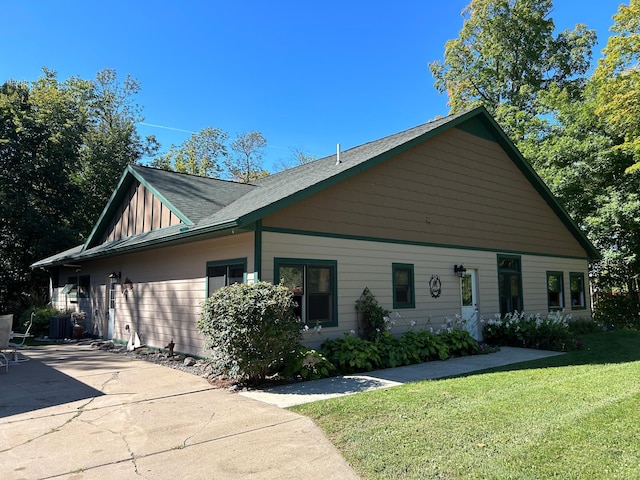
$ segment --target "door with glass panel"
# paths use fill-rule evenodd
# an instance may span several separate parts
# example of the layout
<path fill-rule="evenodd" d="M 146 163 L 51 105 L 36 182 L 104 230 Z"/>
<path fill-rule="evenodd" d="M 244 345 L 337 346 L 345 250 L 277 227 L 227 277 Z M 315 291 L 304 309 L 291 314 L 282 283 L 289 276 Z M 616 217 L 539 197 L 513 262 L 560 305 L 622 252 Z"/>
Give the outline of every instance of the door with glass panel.
<path fill-rule="evenodd" d="M 478 340 L 480 335 L 479 328 L 479 323 L 477 303 L 477 270 L 471 269 L 467 269 L 460 281 L 461 301 L 461 314 L 462 318 L 465 322 L 465 326 L 467 330 L 474 339 Z"/>

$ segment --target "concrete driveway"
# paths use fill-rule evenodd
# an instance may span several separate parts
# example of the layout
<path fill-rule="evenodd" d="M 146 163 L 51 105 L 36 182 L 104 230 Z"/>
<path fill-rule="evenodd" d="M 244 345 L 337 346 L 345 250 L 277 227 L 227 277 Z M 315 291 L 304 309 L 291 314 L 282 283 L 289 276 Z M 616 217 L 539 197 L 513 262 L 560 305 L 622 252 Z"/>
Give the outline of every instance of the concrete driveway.
<path fill-rule="evenodd" d="M 0 373 L 0 478 L 5 479 L 205 479 L 354 479 L 358 478 L 334 447 L 309 419 L 271 405 L 213 387 L 204 379 L 166 367 L 94 349 L 83 345 L 70 344 L 31 348 L 24 352 L 31 360 L 9 368 L 9 373 Z"/>

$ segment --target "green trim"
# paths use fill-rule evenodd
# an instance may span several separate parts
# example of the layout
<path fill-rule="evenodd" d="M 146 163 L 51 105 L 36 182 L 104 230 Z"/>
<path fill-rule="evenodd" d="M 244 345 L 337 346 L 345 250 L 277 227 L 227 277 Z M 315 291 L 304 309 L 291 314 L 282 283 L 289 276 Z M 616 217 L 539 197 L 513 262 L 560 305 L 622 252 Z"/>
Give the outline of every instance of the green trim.
<path fill-rule="evenodd" d="M 232 265 L 243 265 L 243 283 L 246 283 L 247 279 L 247 257 L 242 257 L 244 258 L 228 259 L 212 261 L 207 261 L 206 263 L 205 278 L 206 276 L 205 294 L 208 299 L 209 296 L 209 275 L 208 270 L 210 267 L 223 266 L 228 267 Z M 225 282 L 227 283 L 228 278 Z"/>
<path fill-rule="evenodd" d="M 262 276 L 262 221 L 258 220 L 255 225 L 254 238 L 254 274 L 255 276 L 254 281 L 259 281 Z"/>
<path fill-rule="evenodd" d="M 288 197 L 281 199 L 254 211 L 238 219 L 240 225 L 246 225 L 276 212 L 323 190 L 380 164 L 391 158 L 452 128 L 459 128 L 472 134 L 498 143 L 556 214 L 574 237 L 585 250 L 586 255 L 589 260 L 600 260 L 600 254 L 558 201 L 546 185 L 520 153 L 514 143 L 509 139 L 501 128 L 484 107 L 477 107 L 402 144 L 315 184 Z"/>
<path fill-rule="evenodd" d="M 170 202 L 142 176 L 130 165 L 128 165 L 121 177 L 116 187 L 83 247 L 83 251 L 95 246 L 94 242 L 103 233 L 106 228 L 106 224 L 110 221 L 118 207 L 125 198 L 132 184 L 134 179 L 140 182 L 149 191 L 187 226 L 192 226 L 193 222 L 181 212 Z"/>
<path fill-rule="evenodd" d="M 414 266 L 413 264 L 399 263 L 392 263 L 392 287 L 393 309 L 402 309 L 415 308 L 415 287 Z M 398 302 L 396 296 L 396 272 L 399 270 L 409 270 L 409 302 Z"/>
<path fill-rule="evenodd" d="M 428 242 L 411 241 L 387 238 L 342 234 L 291 229 L 266 226 L 262 228 L 262 232 L 309 236 L 360 241 L 365 241 L 396 244 L 442 248 L 499 253 L 518 255 L 525 255 L 545 257 L 581 260 L 589 261 L 588 257 L 570 256 L 555 254 L 546 254 L 534 252 L 517 251 L 513 251 L 501 249 L 444 244 Z"/>
<path fill-rule="evenodd" d="M 480 123 L 484 124 L 486 131 L 493 131 L 496 135 L 494 139 L 503 149 L 541 196 L 553 210 L 565 226 L 585 250 L 589 260 L 601 260 L 600 254 L 564 208 L 541 178 L 526 159 L 522 155 L 513 142 L 508 137 L 492 116 L 482 106 L 469 112 L 475 112 L 477 116 L 470 125 L 468 129 L 460 128 L 472 134 L 487 139 L 488 133 L 482 133 Z"/>
<path fill-rule="evenodd" d="M 548 306 L 548 311 L 560 311 L 564 309 L 566 304 L 565 300 L 564 283 L 564 273 L 561 271 L 546 271 L 546 286 Z M 550 277 L 557 277 L 559 280 L 559 291 L 549 290 L 549 281 Z M 551 306 L 550 293 L 558 293 L 560 294 L 559 298 L 560 304 L 559 306 Z"/>
<path fill-rule="evenodd" d="M 518 274 L 518 286 L 520 306 L 517 310 L 524 310 L 524 299 L 522 283 L 522 260 L 519 255 L 499 254 L 496 256 L 497 262 L 497 275 L 499 307 L 503 316 L 508 313 L 513 313 L 513 307 L 510 312 L 502 312 L 502 295 L 503 297 L 502 286 L 500 280 L 500 275 L 503 274 L 509 275 L 514 274 Z M 516 260 L 518 263 L 516 268 L 512 269 L 499 267 L 502 260 Z M 509 291 L 510 296 L 512 299 L 511 291 Z"/>
<path fill-rule="evenodd" d="M 488 128 L 487 127 L 486 123 L 481 121 L 478 117 L 474 117 L 469 119 L 468 121 L 457 126 L 457 128 L 465 132 L 478 137 L 491 141 L 496 142 L 497 140 L 496 136 L 493 131 Z"/>
<path fill-rule="evenodd" d="M 569 272 L 570 286 L 570 297 L 571 303 L 570 307 L 572 311 L 579 310 L 587 310 L 586 301 L 587 300 L 586 293 L 586 287 L 584 278 L 585 276 L 583 272 Z M 574 292 L 572 289 L 573 278 L 579 278 L 581 282 L 582 288 L 581 292 L 582 296 L 582 305 L 573 305 L 572 300 L 572 295 Z"/>
<path fill-rule="evenodd" d="M 305 259 L 297 258 L 274 257 L 274 277 L 272 280 L 274 284 L 280 283 L 280 270 L 281 266 L 292 265 L 302 265 L 306 267 L 313 266 L 331 267 L 332 297 L 332 322 L 322 322 L 322 327 L 333 327 L 338 326 L 338 283 L 337 260 L 331 260 Z M 304 289 L 305 300 L 306 300 L 307 290 L 306 285 L 307 281 L 305 268 L 305 276 L 304 280 L 305 284 Z M 307 313 L 306 310 L 304 313 L 306 318 Z"/>

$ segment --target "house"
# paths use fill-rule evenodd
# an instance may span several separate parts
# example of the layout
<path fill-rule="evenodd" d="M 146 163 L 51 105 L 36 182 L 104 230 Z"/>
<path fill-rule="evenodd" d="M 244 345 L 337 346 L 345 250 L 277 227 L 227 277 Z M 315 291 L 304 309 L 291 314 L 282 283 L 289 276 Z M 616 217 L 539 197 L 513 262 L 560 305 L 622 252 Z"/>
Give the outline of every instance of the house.
<path fill-rule="evenodd" d="M 51 274 L 51 296 L 56 307 L 85 311 L 87 330 L 106 338 L 126 342 L 136 332 L 145 344 L 163 349 L 173 338 L 177 351 L 202 356 L 203 339 L 196 327 L 202 301 L 218 287 L 235 282 L 283 281 L 294 293 L 301 319 L 311 327 L 321 325 L 323 337 L 333 338 L 358 329 L 358 318 L 354 306 L 366 286 L 385 309 L 392 310 L 396 334 L 415 323 L 417 327 L 439 326 L 449 317 L 462 314 L 472 335 L 479 337 L 479 319 L 519 310 L 537 314 L 559 309 L 579 317 L 591 317 L 587 262 L 598 257 L 598 253 L 485 109 L 481 107 L 460 114 L 452 115 L 247 184 L 200 177 L 137 166 L 128 167 L 85 244 L 34 263 L 33 268 L 46 268 Z M 322 339 L 310 327 L 304 342 L 317 346 Z"/>

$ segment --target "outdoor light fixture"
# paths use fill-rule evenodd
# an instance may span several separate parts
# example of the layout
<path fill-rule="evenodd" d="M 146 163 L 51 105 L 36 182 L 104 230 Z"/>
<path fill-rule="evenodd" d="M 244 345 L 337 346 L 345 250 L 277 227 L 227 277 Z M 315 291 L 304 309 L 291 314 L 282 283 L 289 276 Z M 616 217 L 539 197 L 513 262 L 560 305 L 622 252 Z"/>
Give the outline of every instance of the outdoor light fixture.
<path fill-rule="evenodd" d="M 115 272 L 114 270 L 113 272 L 109 274 L 108 278 L 113 279 L 120 279 L 120 272 Z"/>
<path fill-rule="evenodd" d="M 466 268 L 461 264 L 462 265 L 454 265 L 454 272 L 458 277 L 462 278 L 464 277 L 466 272 Z"/>

